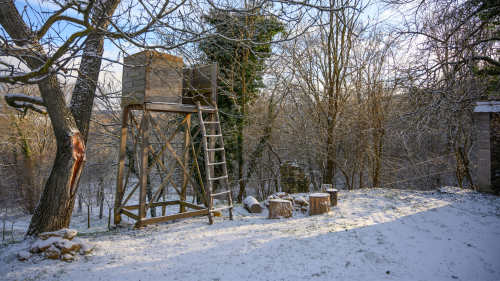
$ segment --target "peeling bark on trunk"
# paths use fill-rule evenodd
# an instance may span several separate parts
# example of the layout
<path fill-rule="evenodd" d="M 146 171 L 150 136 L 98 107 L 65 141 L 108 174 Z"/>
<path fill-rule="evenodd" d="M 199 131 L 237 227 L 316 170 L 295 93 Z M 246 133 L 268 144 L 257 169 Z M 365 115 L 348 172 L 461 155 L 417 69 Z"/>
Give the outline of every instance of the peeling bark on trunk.
<path fill-rule="evenodd" d="M 62 228 L 68 228 L 76 196 L 76 188 L 85 160 L 85 150 L 82 135 L 78 132 L 68 136 L 61 146 L 58 146 L 57 153 L 52 170 L 34 214 L 31 221 L 27 234 L 29 236 L 33 236 L 46 231 L 58 230 Z"/>

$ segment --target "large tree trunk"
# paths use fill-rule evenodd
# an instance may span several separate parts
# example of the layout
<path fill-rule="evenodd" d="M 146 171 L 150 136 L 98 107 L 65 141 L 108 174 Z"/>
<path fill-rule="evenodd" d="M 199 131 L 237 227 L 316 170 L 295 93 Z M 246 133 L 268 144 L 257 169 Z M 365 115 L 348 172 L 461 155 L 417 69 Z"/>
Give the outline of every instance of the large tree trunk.
<path fill-rule="evenodd" d="M 73 94 L 72 111 L 67 107 L 62 89 L 56 76 L 51 76 L 38 84 L 43 101 L 51 120 L 57 144 L 57 151 L 52 170 L 46 183 L 41 197 L 31 221 L 27 235 L 36 235 L 42 232 L 68 228 L 75 200 L 78 182 L 85 160 L 85 143 L 88 133 L 88 125 L 90 121 L 97 78 L 100 68 L 104 35 L 94 34 L 87 37 L 87 44 L 84 49 L 79 78 Z M 0 23 L 11 38 L 16 40 L 16 44 L 20 46 L 29 45 L 36 55 L 24 58 L 30 68 L 35 69 L 43 65 L 46 59 L 46 55 L 35 34 L 23 21 L 12 0 L 7 0 L 0 3 Z M 113 0 L 105 3 L 107 7 L 97 7 L 93 16 L 100 16 L 104 13 L 112 14 L 120 0 Z M 106 27 L 108 23 L 104 20 L 98 25 Z M 83 129 L 84 135 L 79 132 L 79 128 Z"/>
<path fill-rule="evenodd" d="M 272 124 L 277 116 L 274 112 L 274 106 L 275 108 L 274 99 L 274 93 L 270 99 L 268 109 L 268 114 L 267 123 L 264 128 L 264 134 L 261 138 L 257 146 L 254 150 L 249 161 L 247 169 L 247 175 L 244 180 L 245 184 L 249 181 L 253 174 L 257 165 L 257 161 L 262 157 L 264 149 L 267 146 L 273 130 Z"/>
<path fill-rule="evenodd" d="M 85 161 L 85 146 L 84 141 L 65 102 L 63 92 L 55 75 L 44 80 L 38 84 L 41 95 L 51 120 L 57 144 L 57 151 L 52 171 L 45 185 L 42 195 L 33 215 L 27 234 L 32 235 L 47 231 L 57 230 L 68 226 L 72 211 L 79 177 Z M 12 0 L 8 0 L 0 3 L 0 23 L 11 38 L 17 39 L 16 43 L 21 46 L 29 44 L 34 51 L 41 55 L 45 55 L 43 48 L 38 42 L 37 38 L 23 21 Z M 31 69 L 35 69 L 43 65 L 44 61 L 33 56 L 24 58 Z"/>
<path fill-rule="evenodd" d="M 239 126 L 238 131 L 239 129 L 238 138 L 237 152 L 238 154 L 238 172 L 239 190 L 237 198 L 237 203 L 241 203 L 244 197 L 246 197 L 246 182 L 243 178 L 243 168 L 244 164 L 243 147 L 243 126 Z"/>
<path fill-rule="evenodd" d="M 96 89 L 102 61 L 102 57 L 104 50 L 104 34 L 94 33 L 87 37 L 85 46 L 83 52 L 80 69 L 80 73 L 75 84 L 71 101 L 69 106 L 72 114 L 74 116 L 77 127 L 84 137 L 85 142 L 87 142 L 90 122 Z M 110 0 L 104 1 L 105 7 L 97 6 L 93 13 L 94 18 L 99 19 L 98 26 L 103 30 L 107 29 L 110 22 L 103 18 L 107 15 L 112 15 L 120 2 L 120 0 Z"/>
<path fill-rule="evenodd" d="M 239 192 L 237 198 L 237 203 L 241 203 L 244 197 L 246 197 L 246 182 L 243 178 L 244 155 L 243 152 L 244 141 L 243 134 L 246 118 L 246 71 L 248 60 L 248 48 L 244 52 L 243 65 L 241 69 L 242 84 L 241 103 L 241 112 L 242 118 L 239 122 L 238 129 L 238 143 L 237 148 L 238 152 L 238 170 Z"/>
<path fill-rule="evenodd" d="M 58 230 L 69 226 L 70 221 L 76 196 L 76 189 L 85 158 L 85 154 L 83 139 L 80 133 L 76 133 L 66 139 L 62 145 L 58 147 L 56 156 L 51 173 L 48 179 L 41 197 L 31 221 L 27 234 L 28 236 L 36 235 L 42 232 L 49 231 Z"/>
<path fill-rule="evenodd" d="M 335 130 L 335 124 L 337 113 L 336 103 L 337 95 L 334 95 L 333 90 L 333 83 L 328 91 L 328 100 L 327 123 L 327 131 L 326 154 L 326 166 L 323 179 L 323 183 L 328 184 L 333 184 L 333 179 L 335 175 L 335 168 L 336 168 L 334 159 L 335 157 L 334 136 Z"/>

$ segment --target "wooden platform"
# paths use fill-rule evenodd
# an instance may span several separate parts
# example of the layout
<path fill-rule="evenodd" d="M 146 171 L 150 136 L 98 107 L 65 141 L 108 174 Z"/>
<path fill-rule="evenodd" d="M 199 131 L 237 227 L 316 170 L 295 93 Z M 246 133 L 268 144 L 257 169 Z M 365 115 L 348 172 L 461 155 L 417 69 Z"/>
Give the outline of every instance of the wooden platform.
<path fill-rule="evenodd" d="M 180 200 L 174 200 L 172 201 L 168 201 L 152 203 L 150 207 L 158 207 L 170 205 L 179 205 L 184 206 L 188 208 L 194 209 L 196 211 L 190 211 L 182 213 L 172 214 L 174 215 L 161 216 L 153 218 L 144 218 L 140 219 L 140 225 L 143 226 L 150 224 L 163 222 L 175 220 L 192 217 L 199 216 L 208 215 L 208 210 L 207 208 L 196 205 Z M 121 209 L 120 213 L 131 218 L 135 220 L 139 220 L 139 216 L 129 211 L 139 209 L 139 205 L 129 205 L 131 206 L 126 206 Z"/>
<path fill-rule="evenodd" d="M 196 105 L 187 104 L 173 103 L 146 103 L 146 110 L 165 112 L 184 113 L 196 113 L 197 111 Z M 217 110 L 213 107 L 209 106 L 202 106 L 202 112 L 213 113 Z M 143 110 L 143 105 L 133 105 L 129 107 L 133 110 Z"/>

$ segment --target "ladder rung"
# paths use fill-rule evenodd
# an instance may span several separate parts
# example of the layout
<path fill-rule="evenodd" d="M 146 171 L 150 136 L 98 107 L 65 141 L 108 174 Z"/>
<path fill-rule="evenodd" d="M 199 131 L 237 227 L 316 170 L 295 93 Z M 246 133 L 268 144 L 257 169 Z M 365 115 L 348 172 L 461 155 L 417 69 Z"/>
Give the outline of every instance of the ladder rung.
<path fill-rule="evenodd" d="M 209 195 L 212 197 L 223 195 L 232 192 L 230 191 L 225 191 L 223 192 L 218 193 L 214 194 Z"/>
<path fill-rule="evenodd" d="M 223 176 L 215 178 L 210 178 L 208 179 L 212 181 L 215 180 L 219 180 L 224 179 L 229 177 L 226 175 L 227 176 Z"/>
<path fill-rule="evenodd" d="M 213 149 L 207 149 L 207 151 L 221 151 L 225 149 L 223 148 L 217 148 Z"/>
<path fill-rule="evenodd" d="M 219 135 L 205 135 L 205 137 L 222 137 L 222 134 L 217 134 Z"/>
<path fill-rule="evenodd" d="M 218 162 L 216 163 L 209 163 L 206 165 L 210 166 L 219 165 L 226 164 L 226 162 Z"/>
<path fill-rule="evenodd" d="M 205 121 L 202 123 L 207 124 L 217 124 L 221 122 L 216 121 Z"/>
<path fill-rule="evenodd" d="M 234 207 L 231 205 L 229 206 L 228 206 L 216 209 L 210 210 L 211 213 L 218 212 L 223 211 L 221 210 L 231 209 Z"/>

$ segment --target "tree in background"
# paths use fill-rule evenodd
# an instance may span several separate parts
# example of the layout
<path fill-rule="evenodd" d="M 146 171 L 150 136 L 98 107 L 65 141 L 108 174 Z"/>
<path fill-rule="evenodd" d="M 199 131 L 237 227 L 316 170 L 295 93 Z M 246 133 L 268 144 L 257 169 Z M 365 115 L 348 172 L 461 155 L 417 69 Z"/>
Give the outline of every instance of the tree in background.
<path fill-rule="evenodd" d="M 272 45 L 265 42 L 271 42 L 275 36 L 285 31 L 285 25 L 274 17 L 263 15 L 260 9 L 256 9 L 250 14 L 245 14 L 217 11 L 213 10 L 204 16 L 205 21 L 212 26 L 221 36 L 217 36 L 204 41 L 200 45 L 200 49 L 205 54 L 207 62 L 218 62 L 220 70 L 219 77 L 219 89 L 218 105 L 221 122 L 223 126 L 226 150 L 226 156 L 229 170 L 234 174 L 235 161 L 238 167 L 237 180 L 239 184 L 239 190 L 237 199 L 239 203 L 246 195 L 245 187 L 246 183 L 243 170 L 244 166 L 244 130 L 248 123 L 247 107 L 256 97 L 259 93 L 259 89 L 264 88 L 262 71 L 266 68 L 266 60 L 272 53 Z M 233 41 L 227 40 L 223 37 L 243 39 L 241 41 Z"/>
<path fill-rule="evenodd" d="M 3 110 L 0 119 L 1 128 L 0 137 L 0 175 L 4 180 L 0 186 L 2 188 L 10 190 L 9 194 L 13 196 L 8 199 L 20 205 L 21 209 L 30 214 L 33 214 L 39 199 L 42 193 L 43 187 L 50 171 L 50 164 L 53 160 L 53 155 L 55 148 L 55 142 L 49 118 L 35 113 L 9 108 L 4 102 L 3 97 L 9 94 L 13 91 L 20 92 L 25 95 L 35 97 L 39 95 L 38 90 L 36 86 L 26 86 L 19 89 L 10 89 L 5 85 L 1 85 L 0 96 L 1 97 L 0 106 Z"/>

